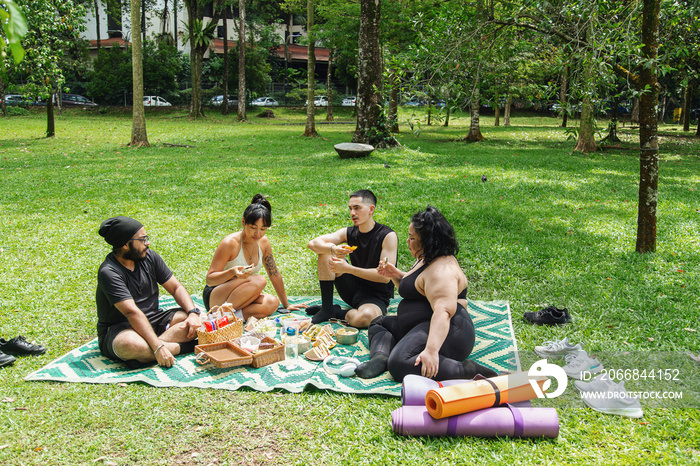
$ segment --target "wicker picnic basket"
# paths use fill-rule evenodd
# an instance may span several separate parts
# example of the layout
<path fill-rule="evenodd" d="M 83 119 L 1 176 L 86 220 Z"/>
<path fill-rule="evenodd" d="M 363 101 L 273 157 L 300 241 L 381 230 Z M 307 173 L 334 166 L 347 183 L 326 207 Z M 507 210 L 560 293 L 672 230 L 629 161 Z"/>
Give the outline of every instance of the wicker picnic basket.
<path fill-rule="evenodd" d="M 251 354 L 230 341 L 195 346 L 195 354 L 197 354 L 196 362 L 202 365 L 210 363 L 219 368 L 227 368 L 249 364 L 254 360 Z"/>
<path fill-rule="evenodd" d="M 249 335 L 260 339 L 262 345 L 264 343 L 272 344 L 274 346 L 268 350 L 257 351 L 252 354 L 253 361 L 250 365 L 255 368 L 262 367 L 285 359 L 285 347 L 277 341 L 269 337 L 262 333 L 253 332 L 248 334 Z M 237 339 L 234 343 L 238 345 L 241 339 Z"/>
<path fill-rule="evenodd" d="M 236 319 L 236 320 L 217 330 L 210 332 L 197 331 L 198 335 L 198 341 L 200 345 L 223 342 L 233 340 L 241 336 L 243 332 L 243 319 Z"/>

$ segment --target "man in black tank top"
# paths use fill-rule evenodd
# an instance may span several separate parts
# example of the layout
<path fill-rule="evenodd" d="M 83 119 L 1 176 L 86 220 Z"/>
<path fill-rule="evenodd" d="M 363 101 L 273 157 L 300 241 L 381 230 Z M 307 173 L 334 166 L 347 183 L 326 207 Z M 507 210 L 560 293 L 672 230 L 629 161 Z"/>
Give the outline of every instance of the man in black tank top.
<path fill-rule="evenodd" d="M 385 260 L 395 265 L 397 260 L 398 237 L 392 229 L 374 221 L 373 216 L 376 206 L 376 197 L 370 190 L 360 190 L 350 195 L 349 206 L 353 226 L 339 229 L 335 232 L 317 237 L 310 241 L 306 246 L 318 255 L 318 270 L 322 302 L 321 306 L 313 306 L 307 309 L 307 313 L 314 314 L 313 323 L 323 322 L 331 318 L 344 318 L 350 325 L 365 329 L 374 318 L 385 314 L 394 289 L 392 281 L 376 272 L 379 262 Z M 333 293 L 334 285 L 342 299 L 352 308 L 346 313 L 333 304 Z M 349 256 L 350 262 L 345 259 Z"/>

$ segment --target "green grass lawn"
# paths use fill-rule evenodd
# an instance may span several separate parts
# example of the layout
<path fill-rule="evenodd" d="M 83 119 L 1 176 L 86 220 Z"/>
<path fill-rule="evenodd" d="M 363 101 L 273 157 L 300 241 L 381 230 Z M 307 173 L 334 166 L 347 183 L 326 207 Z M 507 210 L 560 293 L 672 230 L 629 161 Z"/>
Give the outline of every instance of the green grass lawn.
<path fill-rule="evenodd" d="M 621 127 L 622 144 L 590 156 L 576 153 L 556 118 L 513 116 L 513 127 L 493 127 L 493 117 L 482 117 L 483 142 L 474 145 L 454 141 L 468 131 L 464 115 L 452 119 L 449 127 L 423 125 L 415 134 L 403 123 L 399 149 L 377 151 L 363 160 L 340 160 L 332 145 L 350 140 L 355 124 L 348 109 L 335 109 L 336 121 L 326 125 L 324 113 L 317 116 L 319 138 L 302 138 L 304 110 L 275 109 L 276 119 L 259 119 L 253 111 L 245 124 L 211 112 L 206 119 L 191 123 L 182 109 L 146 112 L 150 149 L 129 149 L 131 118 L 127 113 L 67 112 L 56 118 L 56 139 L 44 139 L 44 114 L 0 119 L 0 338 L 24 335 L 49 347 L 45 356 L 19 359 L 13 366 L 0 369 L 0 464 L 137 464 L 684 464 L 700 462 L 699 400 L 644 404 L 645 416 L 640 420 L 604 415 L 587 408 L 576 395 L 537 404 L 558 407 L 562 430 L 557 440 L 405 438 L 392 435 L 390 413 L 401 404 L 398 398 L 349 395 L 313 390 L 299 394 L 155 388 L 141 384 L 101 385 L 23 382 L 24 376 L 96 336 L 94 302 L 96 269 L 110 249 L 96 231 L 102 219 L 123 214 L 142 220 L 156 249 L 191 293 L 200 293 L 213 251 L 222 237 L 239 227 L 242 212 L 257 191 L 270 196 L 274 223 L 268 234 L 290 295 L 318 295 L 314 256 L 304 247 L 311 237 L 348 225 L 347 194 L 362 188 L 372 189 L 379 197 L 376 219 L 393 227 L 400 237 L 399 267 L 406 269 L 413 263 L 404 242 L 410 215 L 429 204 L 439 207 L 456 228 L 460 242 L 459 260 L 470 281 L 469 296 L 476 300 L 509 300 L 522 359 L 533 359 L 532 346 L 566 336 L 593 353 L 647 355 L 664 351 L 690 364 L 681 370 L 682 386 L 698 388 L 698 366 L 683 353 L 699 353 L 700 265 L 700 141 L 670 126 L 662 126 L 657 253 L 640 255 L 635 252 L 639 166 L 636 131 Z M 523 323 L 522 314 L 549 305 L 569 308 L 575 322 L 562 328 L 536 327 Z"/>

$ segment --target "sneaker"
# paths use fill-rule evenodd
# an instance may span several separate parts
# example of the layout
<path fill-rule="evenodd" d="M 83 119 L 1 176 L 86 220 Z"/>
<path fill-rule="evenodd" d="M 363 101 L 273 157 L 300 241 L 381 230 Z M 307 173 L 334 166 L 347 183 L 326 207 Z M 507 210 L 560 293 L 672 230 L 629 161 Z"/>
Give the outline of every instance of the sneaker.
<path fill-rule="evenodd" d="M 19 336 L 7 341 L 0 339 L 0 351 L 1 351 L 7 354 L 16 355 L 39 355 L 46 352 L 46 347 L 27 342 L 26 338 L 22 336 Z"/>
<path fill-rule="evenodd" d="M 577 380 L 581 380 L 584 373 L 594 374 L 603 370 L 603 366 L 597 358 L 592 358 L 584 351 L 580 351 L 578 352 L 569 354 L 565 356 L 566 365 L 563 368 L 567 375 Z"/>
<path fill-rule="evenodd" d="M 5 354 L 1 350 L 0 352 L 0 367 L 8 366 L 9 365 L 13 364 L 16 360 L 17 359 L 10 355 Z"/>
<path fill-rule="evenodd" d="M 595 410 L 606 414 L 619 415 L 634 418 L 639 418 L 643 417 L 643 412 L 639 400 L 635 397 L 629 396 L 622 380 L 618 385 L 613 382 L 608 378 L 590 382 L 586 388 L 590 388 L 594 385 L 598 385 L 598 390 L 583 390 L 582 397 L 585 404 Z M 578 389 L 580 384 L 578 381 L 574 383 Z M 603 389 L 603 385 L 608 388 Z"/>
<path fill-rule="evenodd" d="M 560 341 L 550 341 L 543 343 L 543 345 L 534 347 L 534 352 L 539 356 L 543 358 L 552 358 L 563 357 L 569 354 L 584 351 L 580 343 L 573 345 L 568 341 L 568 337 Z"/>
<path fill-rule="evenodd" d="M 525 320 L 538 325 L 546 324 L 547 325 L 554 325 L 563 324 L 571 322 L 571 318 L 567 308 L 559 309 L 553 306 L 551 306 L 536 312 L 525 312 L 523 316 Z"/>
<path fill-rule="evenodd" d="M 574 386 L 581 392 L 596 392 L 619 391 L 620 387 L 621 386 L 610 379 L 607 373 L 604 372 L 597 375 L 588 382 L 577 380 L 574 382 Z"/>

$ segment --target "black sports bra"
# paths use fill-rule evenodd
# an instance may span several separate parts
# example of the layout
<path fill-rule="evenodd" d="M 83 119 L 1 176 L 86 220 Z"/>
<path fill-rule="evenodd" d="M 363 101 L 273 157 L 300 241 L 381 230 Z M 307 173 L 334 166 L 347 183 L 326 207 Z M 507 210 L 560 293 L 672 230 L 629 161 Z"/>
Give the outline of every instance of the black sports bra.
<path fill-rule="evenodd" d="M 423 264 L 419 269 L 402 279 L 399 284 L 398 291 L 401 297 L 405 299 L 416 300 L 426 300 L 428 299 L 416 289 L 415 283 L 418 277 L 429 264 Z M 458 299 L 466 299 L 467 288 L 466 287 L 458 294 Z"/>

